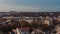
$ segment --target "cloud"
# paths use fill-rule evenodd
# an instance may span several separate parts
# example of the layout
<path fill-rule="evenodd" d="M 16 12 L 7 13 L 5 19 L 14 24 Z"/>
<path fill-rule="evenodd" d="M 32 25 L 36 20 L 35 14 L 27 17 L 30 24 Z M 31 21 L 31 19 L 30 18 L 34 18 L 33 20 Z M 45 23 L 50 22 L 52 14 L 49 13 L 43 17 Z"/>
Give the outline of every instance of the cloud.
<path fill-rule="evenodd" d="M 37 12 L 35 11 L 39 10 L 39 8 L 27 6 L 23 6 L 11 5 L 4 4 L 0 4 L 0 11 L 7 11 L 11 10 L 20 11 L 32 11 Z"/>
<path fill-rule="evenodd" d="M 16 5 L 4 4 L 0 4 L 0 11 L 5 11 L 6 12 L 11 10 L 18 11 L 22 11 L 33 12 L 37 12 L 46 11 L 50 12 L 51 11 L 60 11 L 60 7 L 59 6 L 57 7 L 52 7 L 54 6 L 48 7 L 50 6 L 45 7 L 45 6 L 36 7 L 30 6 L 20 5 Z"/>
<path fill-rule="evenodd" d="M 45 11 L 49 11 L 47 12 L 52 11 L 60 11 L 60 3 L 59 5 L 60 0 L 0 0 L 0 11 L 7 11 L 11 10 L 20 11 L 27 11 L 31 12 L 30 11 L 36 12 Z"/>

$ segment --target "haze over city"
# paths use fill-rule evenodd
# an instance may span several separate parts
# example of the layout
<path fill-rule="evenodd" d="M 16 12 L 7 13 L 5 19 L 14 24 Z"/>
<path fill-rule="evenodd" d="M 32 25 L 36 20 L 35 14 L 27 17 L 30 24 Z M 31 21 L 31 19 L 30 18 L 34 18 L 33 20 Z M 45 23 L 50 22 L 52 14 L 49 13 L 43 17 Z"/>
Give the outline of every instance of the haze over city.
<path fill-rule="evenodd" d="M 9 11 L 10 10 L 21 11 L 34 12 L 46 11 L 50 12 L 51 11 L 60 11 L 60 0 L 0 0 L 0 11 Z"/>
<path fill-rule="evenodd" d="M 0 34 L 60 34 L 60 0 L 0 0 Z"/>

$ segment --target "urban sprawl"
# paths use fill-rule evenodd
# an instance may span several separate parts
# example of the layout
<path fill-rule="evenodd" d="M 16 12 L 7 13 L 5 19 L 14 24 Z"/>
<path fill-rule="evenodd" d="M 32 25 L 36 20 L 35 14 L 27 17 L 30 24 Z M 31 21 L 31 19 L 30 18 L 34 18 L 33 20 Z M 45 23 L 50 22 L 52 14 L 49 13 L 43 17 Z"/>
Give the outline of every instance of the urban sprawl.
<path fill-rule="evenodd" d="M 0 12 L 0 34 L 60 34 L 60 12 L 16 12 L 12 11 L 14 12 Z"/>

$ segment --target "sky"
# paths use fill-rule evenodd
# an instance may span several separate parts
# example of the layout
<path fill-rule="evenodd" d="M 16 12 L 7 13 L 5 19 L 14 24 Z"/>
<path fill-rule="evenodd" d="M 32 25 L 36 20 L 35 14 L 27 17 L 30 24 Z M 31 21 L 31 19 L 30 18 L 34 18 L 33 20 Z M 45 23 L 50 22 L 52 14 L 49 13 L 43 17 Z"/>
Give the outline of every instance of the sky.
<path fill-rule="evenodd" d="M 50 12 L 51 11 L 60 11 L 60 0 L 0 0 L 0 11 L 6 11 L 13 10 L 18 11 L 22 11 L 35 12 L 46 11 Z"/>

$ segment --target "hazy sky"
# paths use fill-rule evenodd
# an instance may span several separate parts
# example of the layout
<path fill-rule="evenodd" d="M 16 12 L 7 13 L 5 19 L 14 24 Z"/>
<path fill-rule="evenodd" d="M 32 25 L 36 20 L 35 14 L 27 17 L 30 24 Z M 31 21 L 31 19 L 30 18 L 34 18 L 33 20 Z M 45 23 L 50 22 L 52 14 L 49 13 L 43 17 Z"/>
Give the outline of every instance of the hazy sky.
<path fill-rule="evenodd" d="M 0 11 L 7 11 L 11 10 L 20 11 L 36 11 L 34 12 L 41 11 L 60 11 L 60 0 L 0 0 Z"/>

